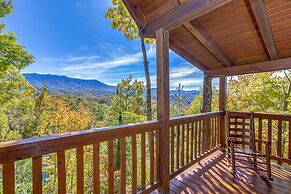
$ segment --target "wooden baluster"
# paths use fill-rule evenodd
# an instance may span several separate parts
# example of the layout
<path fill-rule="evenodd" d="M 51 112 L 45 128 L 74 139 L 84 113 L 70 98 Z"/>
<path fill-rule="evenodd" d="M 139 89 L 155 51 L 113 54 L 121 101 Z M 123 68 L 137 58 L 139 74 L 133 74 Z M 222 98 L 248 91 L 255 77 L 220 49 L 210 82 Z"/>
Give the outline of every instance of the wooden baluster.
<path fill-rule="evenodd" d="M 217 116 L 217 122 L 216 125 L 217 125 L 216 129 L 217 127 L 216 132 L 216 145 L 219 145 L 220 143 L 221 134 L 220 136 L 221 130 L 221 128 L 220 130 L 221 126 L 220 124 L 221 120 L 221 117 L 223 116 L 219 116 L 218 118 Z"/>
<path fill-rule="evenodd" d="M 122 193 L 126 193 L 126 140 L 125 138 L 121 138 L 120 140 L 120 144 L 121 148 L 120 147 L 121 153 L 121 159 L 120 157 L 121 163 L 121 182 L 120 187 L 121 185 L 120 192 Z"/>
<path fill-rule="evenodd" d="M 198 154 L 200 157 L 201 153 L 201 140 L 202 126 L 201 128 L 202 124 L 202 120 L 198 121 L 199 122 L 199 126 L 198 139 L 198 143 L 197 141 L 198 145 Z"/>
<path fill-rule="evenodd" d="M 185 156 L 185 126 L 186 125 L 182 124 L 182 128 L 181 143 L 181 165 L 184 166 Z"/>
<path fill-rule="evenodd" d="M 100 161 L 100 145 L 101 144 L 97 143 L 93 145 L 93 188 L 94 194 L 99 194 L 100 192 L 100 169 L 99 165 Z"/>
<path fill-rule="evenodd" d="M 189 141 L 190 140 L 189 133 L 189 123 L 188 123 L 184 126 L 186 126 L 186 137 L 187 135 L 186 140 L 186 163 L 190 162 L 189 161 L 189 144 L 190 146 Z"/>
<path fill-rule="evenodd" d="M 137 155 L 136 140 L 136 136 L 134 135 L 132 136 L 131 136 L 132 152 L 132 193 L 136 193 L 137 189 Z"/>
<path fill-rule="evenodd" d="M 198 145 L 197 143 L 199 142 L 197 142 L 198 134 L 198 121 L 196 121 L 195 124 L 194 140 L 194 144 L 195 148 L 194 149 L 194 157 L 197 158 L 197 151 L 198 147 L 197 149 Z"/>
<path fill-rule="evenodd" d="M 217 138 L 217 117 L 214 117 L 214 121 L 213 126 L 214 127 L 213 130 L 213 146 L 214 148 L 217 144 L 216 140 Z"/>
<path fill-rule="evenodd" d="M 289 139 L 288 146 L 288 159 L 290 159 L 291 161 L 291 120 L 289 120 L 289 131 L 288 129 L 289 136 L 288 141 Z"/>
<path fill-rule="evenodd" d="M 190 143 L 191 141 L 190 150 L 190 154 L 191 158 L 189 159 L 193 160 L 194 158 L 194 124 L 192 121 L 191 126 L 191 135 L 190 136 L 191 138 Z"/>
<path fill-rule="evenodd" d="M 245 129 L 245 118 L 242 118 L 242 128 Z M 242 138 L 242 140 L 244 143 L 246 139 L 244 138 Z M 245 131 L 244 132 L 243 130 L 242 135 L 245 135 Z M 243 148 L 245 148 L 245 145 L 242 145 Z M 254 129 L 255 131 L 255 127 L 254 125 Z M 255 132 L 254 131 L 254 133 L 255 133 Z M 254 141 L 255 141 L 255 140 L 254 139 Z"/>
<path fill-rule="evenodd" d="M 154 132 L 152 131 L 150 132 L 149 133 L 150 149 L 150 184 L 152 185 L 154 182 L 154 145 L 155 147 L 154 142 Z"/>
<path fill-rule="evenodd" d="M 42 157 L 40 156 L 38 157 L 34 157 L 32 160 L 32 170 L 33 190 L 33 194 L 38 194 L 42 193 Z"/>
<path fill-rule="evenodd" d="M 262 120 L 260 117 L 259 121 L 258 130 L 258 139 L 261 140 L 262 140 Z M 258 142 L 258 149 L 261 153 L 262 151 L 262 142 Z"/>
<path fill-rule="evenodd" d="M 158 180 L 159 172 L 159 161 L 160 163 L 159 158 L 159 143 L 160 139 L 159 141 L 160 137 L 159 139 L 160 135 L 159 130 L 156 130 L 156 142 L 155 140 L 156 146 L 155 145 L 156 149 L 156 167 L 155 180 Z"/>
<path fill-rule="evenodd" d="M 2 167 L 3 169 L 3 193 L 6 194 L 14 194 L 15 192 L 15 163 L 13 162 L 6 162 L 8 163 L 3 163 Z"/>
<path fill-rule="evenodd" d="M 176 128 L 177 132 L 176 141 L 176 168 L 179 169 L 180 165 L 180 126 L 179 124 Z"/>
<path fill-rule="evenodd" d="M 206 141 L 205 137 L 207 136 L 205 136 L 206 130 L 205 131 L 206 127 L 205 123 L 206 125 L 206 120 L 203 119 L 201 125 L 201 153 L 204 153 L 205 149 Z"/>
<path fill-rule="evenodd" d="M 77 194 L 83 194 L 84 192 L 84 152 L 83 147 L 79 147 L 77 148 L 76 149 L 76 153 L 77 169 Z"/>
<path fill-rule="evenodd" d="M 145 189 L 146 185 L 146 152 L 145 137 L 146 139 L 145 133 L 142 133 L 141 136 L 141 183 L 142 189 Z"/>
<path fill-rule="evenodd" d="M 210 127 L 211 131 L 210 129 L 211 135 L 211 142 L 210 146 L 211 144 L 210 148 L 213 148 L 214 146 L 214 139 L 215 141 L 214 133 L 215 135 L 214 130 L 215 129 L 214 124 L 215 118 L 213 117 L 209 120 L 211 120 L 211 129 Z"/>
<path fill-rule="evenodd" d="M 268 119 L 268 141 L 271 142 L 271 148 L 270 152 L 272 156 L 272 120 L 270 119 Z"/>
<path fill-rule="evenodd" d="M 113 194 L 114 192 L 114 170 L 115 172 L 114 165 L 114 153 L 113 149 L 114 145 L 113 140 L 109 140 L 108 143 L 108 192 L 109 194 Z"/>
<path fill-rule="evenodd" d="M 57 151 L 57 156 L 58 172 L 58 194 L 66 194 L 66 176 L 65 159 L 65 151 L 59 151 L 58 153 Z"/>
<path fill-rule="evenodd" d="M 171 172 L 174 172 L 175 167 L 174 164 L 174 150 L 175 142 L 174 144 L 175 133 L 174 128 L 176 127 L 172 126 L 171 129 Z"/>
<path fill-rule="evenodd" d="M 282 157 L 282 120 L 278 120 L 278 135 L 277 150 L 277 155 L 280 157 Z M 278 164 L 280 165 L 283 163 L 279 161 L 278 160 Z"/>

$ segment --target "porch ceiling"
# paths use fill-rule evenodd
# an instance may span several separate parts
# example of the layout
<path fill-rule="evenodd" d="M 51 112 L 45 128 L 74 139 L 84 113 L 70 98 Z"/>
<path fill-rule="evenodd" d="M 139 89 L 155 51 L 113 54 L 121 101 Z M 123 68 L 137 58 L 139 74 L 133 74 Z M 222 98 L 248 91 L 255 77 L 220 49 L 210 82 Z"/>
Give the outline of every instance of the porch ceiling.
<path fill-rule="evenodd" d="M 145 37 L 153 37 L 156 31 L 161 28 L 169 30 L 170 34 L 170 48 L 175 52 L 190 62 L 201 70 L 212 76 L 244 74 L 276 70 L 291 69 L 291 0 L 145 0 L 122 0 L 141 30 L 141 35 Z"/>

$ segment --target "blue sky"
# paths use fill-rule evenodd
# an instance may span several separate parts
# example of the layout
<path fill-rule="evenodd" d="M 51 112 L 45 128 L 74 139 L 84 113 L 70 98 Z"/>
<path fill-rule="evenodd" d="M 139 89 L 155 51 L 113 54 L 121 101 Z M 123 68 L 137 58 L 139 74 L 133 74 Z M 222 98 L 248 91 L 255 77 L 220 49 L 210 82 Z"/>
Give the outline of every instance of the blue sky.
<path fill-rule="evenodd" d="M 140 44 L 139 40 L 128 41 L 121 33 L 116 30 L 111 28 L 109 21 L 103 17 L 107 9 L 111 4 L 111 0 L 14 0 L 14 14 L 8 16 L 5 20 L 8 30 L 14 31 L 19 39 L 19 43 L 23 44 L 36 58 L 36 62 L 28 67 L 22 72 L 30 73 L 52 74 L 84 79 L 96 79 L 111 85 L 115 85 L 130 74 L 140 80 L 144 80 L 144 72 Z M 187 90 L 200 88 L 203 81 L 202 77 L 202 72 L 186 61 L 172 52 L 170 52 L 171 89 L 175 89 L 180 82 Z M 149 67 L 153 88 L 156 84 L 155 63 L 155 45 L 148 45 L 147 47 L 149 58 Z"/>

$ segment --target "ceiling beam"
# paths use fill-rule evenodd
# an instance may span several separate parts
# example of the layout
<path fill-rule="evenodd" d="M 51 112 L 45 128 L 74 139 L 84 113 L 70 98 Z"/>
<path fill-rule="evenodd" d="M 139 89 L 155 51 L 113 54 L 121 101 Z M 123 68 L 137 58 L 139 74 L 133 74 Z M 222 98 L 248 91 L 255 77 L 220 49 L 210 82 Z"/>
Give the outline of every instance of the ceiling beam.
<path fill-rule="evenodd" d="M 255 17 L 256 22 L 258 26 L 263 39 L 265 45 L 269 55 L 270 59 L 273 60 L 279 59 L 278 54 L 278 53 L 274 38 L 272 31 L 272 28 L 270 23 L 269 18 L 264 1 L 262 0 L 249 0 L 252 10 L 253 13 Z"/>
<path fill-rule="evenodd" d="M 222 49 L 217 43 L 204 28 L 197 20 L 193 20 L 191 21 L 184 24 L 184 25 L 192 35 L 198 39 L 216 58 L 222 62 L 225 67 L 227 67 L 234 66 L 234 62 L 226 55 Z"/>
<path fill-rule="evenodd" d="M 142 28 L 144 25 L 145 17 L 139 9 L 138 11 L 138 7 L 135 5 L 134 4 L 132 0 L 122 0 L 123 3 L 132 17 L 135 22 L 139 28 Z"/>
<path fill-rule="evenodd" d="M 148 24 L 143 28 L 141 30 L 141 35 L 144 37 L 150 37 L 154 36 L 155 32 L 161 28 L 168 30 L 172 29 L 179 25 L 208 13 L 222 6 L 231 1 L 232 0 L 198 0 L 192 1 L 192 0 L 184 3 L 172 9 L 152 22 Z"/>
<path fill-rule="evenodd" d="M 222 75 L 229 76 L 247 74 L 272 71 L 280 70 L 284 70 L 291 69 L 291 58 L 283 58 L 285 59 L 281 59 L 269 61 L 254 63 L 243 65 L 228 67 L 212 70 L 206 70 L 205 73 L 210 76 L 217 77 Z"/>
<path fill-rule="evenodd" d="M 170 37 L 170 46 L 171 50 L 172 50 L 179 55 L 195 66 L 202 71 L 208 70 L 209 68 L 199 60 L 196 58 L 182 47 L 172 39 Z"/>

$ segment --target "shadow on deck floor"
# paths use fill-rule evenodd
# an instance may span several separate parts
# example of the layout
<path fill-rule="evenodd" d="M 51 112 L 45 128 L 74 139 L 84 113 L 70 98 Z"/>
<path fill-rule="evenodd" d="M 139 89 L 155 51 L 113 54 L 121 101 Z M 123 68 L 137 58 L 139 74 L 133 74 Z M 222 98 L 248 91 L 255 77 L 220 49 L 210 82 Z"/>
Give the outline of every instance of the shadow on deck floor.
<path fill-rule="evenodd" d="M 261 172 L 259 174 L 251 170 L 237 168 L 237 171 L 235 175 L 232 174 L 226 158 L 224 153 L 220 151 L 216 151 L 216 152 L 201 161 L 201 162 L 194 165 L 182 173 L 171 180 L 170 189 L 170 193 L 239 193 L 237 194 L 246 193 L 265 193 L 263 194 L 272 193 L 291 193 L 291 173 L 289 169 L 281 167 L 277 165 L 273 164 L 272 167 L 272 173 L 273 181 L 268 181 L 265 177 L 265 172 Z"/>

